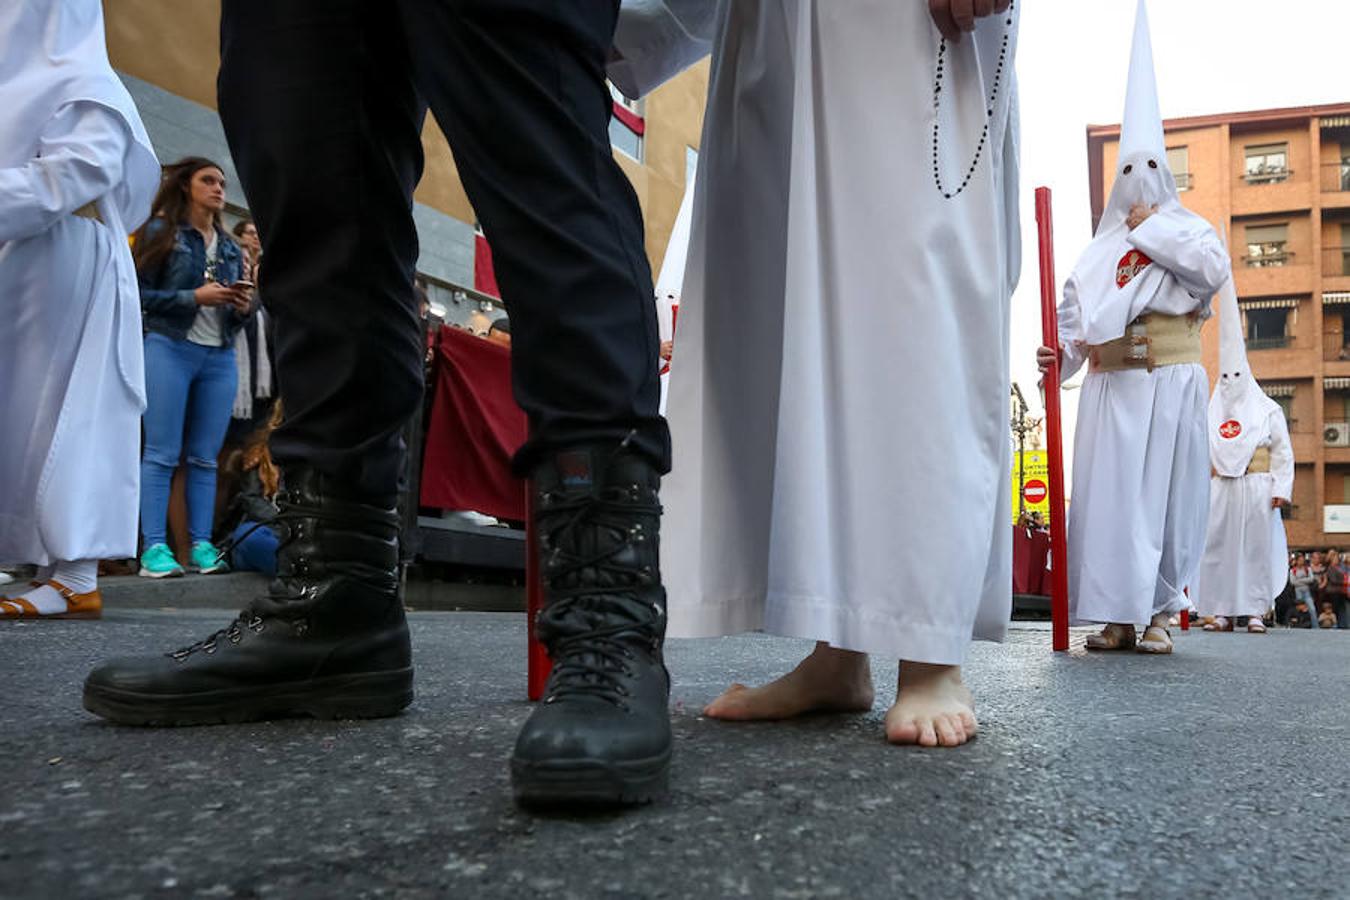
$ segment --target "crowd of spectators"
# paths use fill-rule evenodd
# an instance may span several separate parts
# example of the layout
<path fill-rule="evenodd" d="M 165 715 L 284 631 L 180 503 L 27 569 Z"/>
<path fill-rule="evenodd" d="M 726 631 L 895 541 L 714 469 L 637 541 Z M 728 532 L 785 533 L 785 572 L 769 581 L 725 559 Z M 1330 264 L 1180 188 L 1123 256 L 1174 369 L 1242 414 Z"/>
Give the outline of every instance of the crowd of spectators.
<path fill-rule="evenodd" d="M 1297 628 L 1321 628 L 1350 629 L 1350 607 L 1347 597 L 1350 592 L 1350 560 L 1335 548 L 1324 551 L 1298 552 L 1291 555 L 1289 581 L 1283 593 L 1275 601 L 1274 619 L 1278 623 Z"/>

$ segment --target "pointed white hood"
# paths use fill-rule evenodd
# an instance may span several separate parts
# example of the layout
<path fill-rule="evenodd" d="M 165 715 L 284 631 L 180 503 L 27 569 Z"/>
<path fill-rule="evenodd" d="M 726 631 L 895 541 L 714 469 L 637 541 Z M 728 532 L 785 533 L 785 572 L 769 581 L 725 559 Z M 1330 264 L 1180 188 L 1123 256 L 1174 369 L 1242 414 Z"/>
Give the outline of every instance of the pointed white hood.
<path fill-rule="evenodd" d="M 1278 405 L 1263 392 L 1252 376 L 1246 353 L 1241 324 L 1241 315 L 1231 277 L 1219 292 L 1220 338 L 1220 371 L 1208 407 L 1208 435 L 1212 465 L 1219 474 L 1228 477 L 1238 477 L 1244 474 L 1255 450 L 1268 435 L 1266 422 L 1271 413 L 1278 411 Z"/>
<path fill-rule="evenodd" d="M 1161 267 L 1149 265 L 1149 260 L 1130 244 L 1126 221 L 1132 204 L 1157 205 L 1156 215 L 1182 220 L 1203 220 L 1181 206 L 1174 177 L 1168 167 L 1145 0 L 1138 1 L 1115 181 L 1094 237 L 1074 267 L 1073 275 L 1078 285 L 1085 342 L 1097 345 L 1124 335 L 1126 328 L 1144 309 L 1162 285 L 1167 273 Z"/>

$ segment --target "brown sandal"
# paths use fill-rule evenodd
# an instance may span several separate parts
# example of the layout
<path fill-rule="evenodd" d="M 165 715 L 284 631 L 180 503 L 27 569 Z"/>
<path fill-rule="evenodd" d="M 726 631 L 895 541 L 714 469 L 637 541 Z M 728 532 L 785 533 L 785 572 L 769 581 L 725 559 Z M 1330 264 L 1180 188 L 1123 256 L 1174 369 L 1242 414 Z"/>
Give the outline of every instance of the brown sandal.
<path fill-rule="evenodd" d="M 1173 643 L 1168 629 L 1160 625 L 1151 624 L 1145 629 L 1144 634 L 1135 647 L 1136 652 L 1148 654 L 1169 654 L 1173 652 Z"/>
<path fill-rule="evenodd" d="M 1127 651 L 1133 649 L 1136 643 L 1136 633 L 1133 625 L 1119 624 L 1106 624 L 1101 633 L 1089 635 L 1085 641 L 1085 649 L 1099 651 Z"/>
<path fill-rule="evenodd" d="M 12 597 L 0 599 L 0 619 L 101 619 L 101 594 L 97 589 L 89 593 L 79 594 L 57 581 L 50 580 L 45 583 L 63 597 L 66 603 L 66 609 L 58 613 L 43 614 L 30 602 L 21 597 Z"/>

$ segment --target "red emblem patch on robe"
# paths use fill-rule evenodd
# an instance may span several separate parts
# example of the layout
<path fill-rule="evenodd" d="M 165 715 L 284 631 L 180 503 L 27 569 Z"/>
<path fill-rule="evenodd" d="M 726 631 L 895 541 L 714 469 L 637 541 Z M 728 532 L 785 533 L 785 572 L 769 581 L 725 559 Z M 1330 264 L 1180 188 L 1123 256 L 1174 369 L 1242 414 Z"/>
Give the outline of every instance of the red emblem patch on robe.
<path fill-rule="evenodd" d="M 1221 437 L 1225 439 L 1233 439 L 1239 436 L 1242 432 L 1242 428 L 1239 422 L 1235 420 L 1228 420 L 1219 425 L 1218 431 Z"/>
<path fill-rule="evenodd" d="M 1129 250 L 1121 259 L 1117 265 L 1116 282 L 1118 289 L 1123 287 L 1135 278 L 1137 274 L 1151 264 L 1152 259 L 1139 250 Z"/>

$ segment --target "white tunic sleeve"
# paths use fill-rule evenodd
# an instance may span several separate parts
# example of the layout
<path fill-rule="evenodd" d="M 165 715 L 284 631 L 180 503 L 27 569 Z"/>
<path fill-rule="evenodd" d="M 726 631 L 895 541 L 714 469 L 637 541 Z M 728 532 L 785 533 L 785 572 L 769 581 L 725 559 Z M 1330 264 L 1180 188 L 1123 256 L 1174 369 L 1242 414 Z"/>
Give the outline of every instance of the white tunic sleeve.
<path fill-rule="evenodd" d="M 717 4 L 714 0 L 623 0 L 613 40 L 614 52 L 607 68 L 609 78 L 626 97 L 637 99 L 658 87 L 711 52 L 716 20 Z"/>
<path fill-rule="evenodd" d="M 1130 232 L 1127 239 L 1131 245 L 1145 253 L 1155 262 L 1171 272 L 1192 297 L 1206 301 L 1220 288 L 1230 275 L 1230 262 L 1228 253 L 1211 226 L 1194 216 L 1176 217 L 1164 213 L 1151 216 Z"/>
<path fill-rule="evenodd" d="M 61 108 L 43 128 L 35 156 L 23 165 L 0 169 L 0 242 L 23 239 L 42 233 L 63 217 L 107 193 L 121 181 L 123 161 L 130 136 L 124 124 L 116 114 L 96 103 L 74 103 Z"/>
<path fill-rule="evenodd" d="M 1073 376 L 1081 367 L 1086 357 L 1086 348 L 1084 344 L 1077 284 L 1072 276 L 1064 283 L 1063 298 L 1057 309 L 1058 334 L 1062 353 L 1060 376 L 1061 384 Z"/>
<path fill-rule="evenodd" d="M 1283 413 L 1277 409 L 1271 412 L 1269 417 L 1271 466 L 1273 480 L 1272 497 L 1291 501 L 1294 476 L 1294 457 L 1286 422 Z"/>

